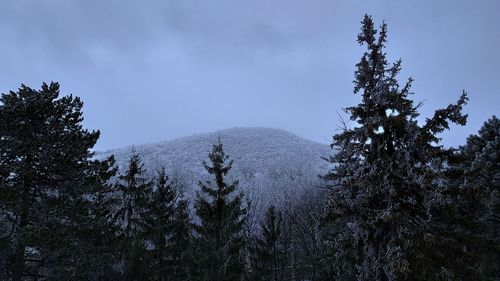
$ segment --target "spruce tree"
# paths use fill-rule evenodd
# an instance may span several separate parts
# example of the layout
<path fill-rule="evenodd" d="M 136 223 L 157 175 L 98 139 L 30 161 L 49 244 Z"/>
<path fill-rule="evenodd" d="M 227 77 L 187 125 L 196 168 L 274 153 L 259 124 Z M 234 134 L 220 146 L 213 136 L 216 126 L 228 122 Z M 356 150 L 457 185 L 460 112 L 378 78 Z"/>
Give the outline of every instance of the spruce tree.
<path fill-rule="evenodd" d="M 82 128 L 83 117 L 82 112 L 83 103 L 78 97 L 68 96 L 60 97 L 59 84 L 54 82 L 49 85 L 44 83 L 39 91 L 22 85 L 17 92 L 3 93 L 0 99 L 0 217 L 5 219 L 9 230 L 0 243 L 11 254 L 8 258 L 7 275 L 10 280 L 18 281 L 28 278 L 40 280 L 56 280 L 75 276 L 82 268 L 80 264 L 81 258 L 78 254 L 86 243 L 82 236 L 74 234 L 92 228 L 91 210 L 93 194 L 104 188 L 103 184 L 114 174 L 112 159 L 101 161 L 91 161 L 93 154 L 91 150 L 100 135 L 98 131 L 90 132 Z M 89 251 L 97 249 L 93 247 Z"/>
<path fill-rule="evenodd" d="M 440 214 L 452 216 L 451 221 L 443 226 L 444 230 L 460 239 L 466 239 L 470 242 L 466 249 L 469 255 L 464 256 L 461 252 L 453 258 L 457 259 L 470 256 L 474 258 L 467 261 L 469 267 L 473 268 L 492 280 L 500 275 L 500 170 L 500 120 L 494 116 L 482 125 L 477 135 L 469 136 L 465 145 L 461 146 L 450 162 L 445 196 L 447 204 L 439 206 Z M 450 248 L 455 246 L 446 244 L 444 246 Z"/>
<path fill-rule="evenodd" d="M 181 198 L 177 204 L 174 215 L 174 226 L 171 240 L 172 248 L 172 254 L 173 266 L 172 273 L 174 281 L 183 281 L 188 280 L 188 275 L 189 267 L 192 263 L 189 253 L 189 249 L 191 244 L 191 222 L 189 214 L 189 204 L 187 200 Z"/>
<path fill-rule="evenodd" d="M 169 240 L 171 239 L 173 226 L 173 220 L 175 209 L 175 204 L 178 196 L 174 187 L 170 185 L 164 168 L 159 171 L 156 181 L 155 189 L 148 203 L 148 207 L 145 216 L 143 226 L 142 235 L 151 249 L 148 255 L 149 267 L 149 275 L 153 276 L 152 280 L 170 280 L 169 275 L 172 271 L 172 259 L 171 254 L 172 248 Z"/>
<path fill-rule="evenodd" d="M 139 154 L 133 150 L 126 171 L 118 177 L 117 189 L 121 196 L 115 217 L 117 224 L 120 228 L 118 235 L 122 245 L 123 274 L 125 280 L 147 280 L 147 270 L 148 264 L 146 259 L 147 251 L 143 235 L 144 228 L 143 227 L 147 211 L 148 198 L 151 194 L 153 185 L 153 181 L 146 176 L 146 172 Z"/>
<path fill-rule="evenodd" d="M 220 138 L 213 147 L 209 157 L 211 165 L 203 162 L 204 167 L 214 179 L 205 183 L 199 182 L 202 194 L 198 193 L 195 203 L 195 208 L 199 223 L 194 225 L 195 235 L 193 256 L 194 264 L 191 274 L 192 280 L 202 280 L 211 281 L 218 280 L 237 281 L 242 280 L 244 270 L 243 249 L 245 244 L 244 229 L 247 219 L 248 208 L 243 206 L 243 194 L 236 192 L 238 181 L 227 184 L 225 179 L 232 166 L 233 160 L 228 162 L 228 157 L 225 153 Z"/>
<path fill-rule="evenodd" d="M 410 98 L 412 78 L 401 87 L 396 78 L 401 69 L 401 60 L 389 65 L 384 51 L 387 35 L 387 27 L 385 23 L 376 31 L 371 16 L 364 16 L 358 42 L 367 48 L 356 68 L 354 93 L 361 93 L 361 102 L 357 105 L 344 109 L 356 125 L 334 136 L 332 146 L 337 152 L 329 159 L 336 167 L 323 178 L 331 180 L 331 195 L 325 218 L 326 232 L 330 247 L 324 279 L 337 280 L 443 280 L 443 273 L 463 266 L 450 259 L 444 263 L 434 257 L 443 254 L 432 249 L 436 236 L 432 231 L 432 217 L 429 211 L 430 197 L 438 192 L 438 183 L 443 177 L 443 165 L 451 152 L 439 145 L 437 134 L 448 128 L 450 122 L 464 125 L 467 117 L 460 112 L 467 99 L 465 92 L 456 103 L 438 111 L 421 126 L 417 121 L 419 104 L 415 105 Z"/>
<path fill-rule="evenodd" d="M 149 280 L 182 280 L 178 278 L 185 278 L 187 265 L 185 259 L 187 255 L 187 249 L 189 245 L 190 225 L 186 201 L 181 199 L 180 186 L 168 178 L 163 167 L 158 174 L 152 195 L 148 200 L 147 208 L 143 220 L 141 235 L 150 249 L 148 255 L 149 271 L 148 269 Z"/>
<path fill-rule="evenodd" d="M 88 198 L 81 203 L 74 216 L 78 218 L 73 221 L 73 225 L 71 237 L 74 245 L 68 249 L 72 261 L 77 265 L 70 274 L 65 273 L 59 276 L 59 280 L 117 280 L 120 276 L 116 266 L 119 259 L 120 245 L 116 235 L 118 228 L 114 222 L 113 218 L 114 208 L 116 206 L 115 187 L 110 180 L 116 173 L 116 168 L 100 161 L 94 159 L 93 164 L 96 172 L 92 173 L 85 185 L 90 187 L 90 192 L 84 197 Z M 57 280 L 54 276 L 50 280 Z M 110 163 L 114 163 L 113 158 Z"/>

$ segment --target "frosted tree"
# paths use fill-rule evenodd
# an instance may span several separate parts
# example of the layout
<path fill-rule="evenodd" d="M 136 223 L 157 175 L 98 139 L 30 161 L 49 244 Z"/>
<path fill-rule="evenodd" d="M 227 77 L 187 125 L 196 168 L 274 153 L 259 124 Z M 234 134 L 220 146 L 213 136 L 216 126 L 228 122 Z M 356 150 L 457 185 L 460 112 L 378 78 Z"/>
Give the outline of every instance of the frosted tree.
<path fill-rule="evenodd" d="M 199 193 L 195 203 L 196 214 L 199 219 L 199 224 L 194 225 L 195 232 L 193 257 L 195 262 L 191 274 L 192 280 L 229 280 L 233 281 L 242 280 L 244 269 L 243 251 L 245 243 L 244 229 L 247 221 L 248 208 L 243 205 L 243 194 L 237 192 L 238 180 L 228 184 L 225 178 L 232 166 L 232 161 L 227 162 L 228 158 L 224 151 L 220 138 L 209 154 L 211 165 L 204 162 L 204 166 L 208 173 L 214 177 L 213 181 L 200 182 L 202 194 Z"/>
<path fill-rule="evenodd" d="M 428 207 L 428 198 L 437 187 L 447 157 L 451 152 L 438 145 L 439 141 L 437 134 L 449 128 L 449 122 L 464 125 L 467 117 L 460 112 L 467 99 L 465 92 L 456 103 L 438 111 L 421 126 L 417 121 L 419 104 L 415 105 L 410 98 L 412 78 L 401 87 L 396 78 L 401 69 L 401 61 L 390 64 L 387 60 L 384 50 L 387 37 L 387 27 L 385 23 L 377 31 L 370 16 L 364 16 L 358 42 L 367 48 L 356 68 L 354 93 L 361 94 L 361 103 L 344 110 L 356 124 L 352 129 L 347 127 L 333 138 L 332 146 L 337 152 L 329 159 L 336 167 L 323 178 L 331 181 L 331 194 L 325 217 L 325 221 L 329 250 L 327 266 L 323 274 L 325 279 L 344 280 L 443 280 L 443 272 L 449 271 L 455 265 L 438 262 L 432 255 L 439 254 L 432 251 L 433 238 Z"/>
<path fill-rule="evenodd" d="M 455 239 L 448 239 L 449 243 L 442 243 L 441 247 L 445 247 L 449 249 L 455 249 L 453 259 L 469 259 L 462 262 L 468 264 L 462 271 L 479 271 L 485 276 L 491 278 L 500 276 L 500 132 L 500 120 L 494 116 L 483 125 L 478 134 L 469 136 L 465 145 L 461 146 L 450 162 L 450 166 L 448 174 L 448 181 L 441 196 L 446 204 L 440 204 L 435 207 L 441 216 L 449 217 L 447 224 L 440 224 L 441 229 L 453 235 Z M 465 249 L 469 255 L 463 255 L 464 249 L 460 243 L 455 243 L 458 239 L 470 241 Z M 468 279 L 479 279 L 473 275 Z"/>

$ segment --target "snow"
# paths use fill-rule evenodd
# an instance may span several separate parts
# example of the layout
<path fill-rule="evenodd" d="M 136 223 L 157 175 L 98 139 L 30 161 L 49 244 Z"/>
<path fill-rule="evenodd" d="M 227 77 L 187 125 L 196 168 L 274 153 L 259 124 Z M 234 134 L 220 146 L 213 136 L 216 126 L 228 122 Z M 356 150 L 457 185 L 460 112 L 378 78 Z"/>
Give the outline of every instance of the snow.
<path fill-rule="evenodd" d="M 398 116 L 399 114 L 399 112 L 397 110 L 393 109 L 386 109 L 386 116 Z"/>
<path fill-rule="evenodd" d="M 114 153 L 119 170 L 124 170 L 131 154 L 132 148 L 139 153 L 148 172 L 152 175 L 164 165 L 168 175 L 181 181 L 185 187 L 184 191 L 187 199 L 194 199 L 195 194 L 199 190 L 198 181 L 211 180 L 202 165 L 202 161 L 208 161 L 208 154 L 219 136 L 223 142 L 225 151 L 234 162 L 233 167 L 228 175 L 229 180 L 238 179 L 240 188 L 248 199 L 252 200 L 252 209 L 259 209 L 264 208 L 271 203 L 283 202 L 292 194 L 297 194 L 308 188 L 316 188 L 319 184 L 318 175 L 322 175 L 332 168 L 331 164 L 320 157 L 327 157 L 332 153 L 329 145 L 307 140 L 280 129 L 262 128 L 234 128 L 203 134 L 199 134 L 163 142 L 121 148 L 104 152 L 96 152 L 96 158 L 102 159 Z"/>
<path fill-rule="evenodd" d="M 375 130 L 374 131 L 375 134 L 380 134 L 384 133 L 384 130 L 382 126 L 380 126 Z"/>

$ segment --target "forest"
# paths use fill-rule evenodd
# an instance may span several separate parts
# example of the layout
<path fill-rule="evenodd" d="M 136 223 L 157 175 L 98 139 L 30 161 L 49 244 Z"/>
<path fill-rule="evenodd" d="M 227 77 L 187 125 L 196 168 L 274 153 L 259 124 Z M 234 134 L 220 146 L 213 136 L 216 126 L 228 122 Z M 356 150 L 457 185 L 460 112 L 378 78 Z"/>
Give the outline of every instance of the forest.
<path fill-rule="evenodd" d="M 333 136 L 330 156 L 323 158 L 333 167 L 327 174 L 317 175 L 323 184 L 321 192 L 305 192 L 292 204 L 271 205 L 260 211 L 263 215 L 257 223 L 252 223 L 249 210 L 260 202 L 253 202 L 240 190 L 239 181 L 230 178 L 233 166 L 238 165 L 224 149 L 224 138 L 215 142 L 203 165 L 211 180 L 192 179 L 199 182 L 196 198 L 188 201 L 183 194 L 182 182 L 164 168 L 157 171 L 146 171 L 140 153 L 133 153 L 124 169 L 118 169 L 112 155 L 104 159 L 96 158 L 93 149 L 100 136 L 100 131 L 89 131 L 83 127 L 83 101 L 77 96 L 61 95 L 58 82 L 44 83 L 39 91 L 25 85 L 0 97 L 0 280 L 13 281 L 77 280 L 100 281 L 122 280 L 167 281 L 195 280 L 204 281 L 239 281 L 416 280 L 500 280 L 500 120 L 493 115 L 476 134 L 469 136 L 463 145 L 448 148 L 441 144 L 440 134 L 454 125 L 466 126 L 467 115 L 462 112 L 470 97 L 464 91 L 454 103 L 436 111 L 432 117 L 422 119 L 419 113 L 422 103 L 412 101 L 412 78 L 400 83 L 397 77 L 402 68 L 402 61 L 389 62 L 386 55 L 387 27 L 385 23 L 376 28 L 371 16 L 365 15 L 357 40 L 366 49 L 355 69 L 354 93 L 360 97 L 359 103 L 343 109 L 354 126 L 350 126 L 348 120 L 340 120 L 343 129 Z"/>

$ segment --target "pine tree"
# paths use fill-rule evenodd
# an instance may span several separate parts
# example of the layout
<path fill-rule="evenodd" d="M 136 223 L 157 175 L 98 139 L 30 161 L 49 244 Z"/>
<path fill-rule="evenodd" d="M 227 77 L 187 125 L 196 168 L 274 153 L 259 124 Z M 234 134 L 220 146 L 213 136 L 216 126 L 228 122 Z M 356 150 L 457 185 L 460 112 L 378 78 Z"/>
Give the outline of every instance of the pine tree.
<path fill-rule="evenodd" d="M 142 235 L 151 249 L 148 260 L 150 264 L 149 276 L 153 276 L 150 280 L 173 280 L 169 275 L 172 271 L 172 259 L 171 255 L 172 249 L 170 241 L 173 230 L 175 206 L 178 195 L 176 190 L 170 184 L 164 168 L 159 171 L 156 181 L 155 189 L 148 203 L 148 207 L 144 219 Z"/>
<path fill-rule="evenodd" d="M 227 184 L 225 178 L 232 166 L 232 161 L 226 162 L 228 158 L 223 149 L 223 145 L 220 139 L 213 146 L 212 152 L 208 155 L 212 165 L 210 167 L 205 161 L 203 164 L 208 173 L 214 177 L 213 182 L 199 183 L 203 194 L 198 193 L 195 203 L 196 214 L 200 223 L 193 226 L 196 233 L 193 255 L 194 265 L 191 275 L 193 280 L 229 280 L 234 281 L 241 280 L 244 272 L 244 264 L 242 253 L 245 242 L 243 233 L 247 218 L 248 208 L 243 206 L 243 194 L 235 194 L 239 181 Z"/>
<path fill-rule="evenodd" d="M 500 238 L 500 144 L 500 121 L 495 115 L 482 125 L 477 135 L 473 135 L 468 138 L 466 145 L 460 148 L 460 155 L 466 159 L 463 162 L 467 167 L 464 172 L 466 179 L 465 184 L 481 190 L 482 202 L 488 211 L 484 214 L 493 238 L 498 242 Z M 500 243 L 496 243 L 497 247 Z"/>
<path fill-rule="evenodd" d="M 118 183 L 117 188 L 121 195 L 121 199 L 115 217 L 119 227 L 121 228 L 118 234 L 122 244 L 122 258 L 124 267 L 123 272 L 125 280 L 147 280 L 147 268 L 148 266 L 146 258 L 147 252 L 143 237 L 143 227 L 147 209 L 148 198 L 151 194 L 153 185 L 153 181 L 146 176 L 146 172 L 140 156 L 133 150 L 126 172 L 118 177 Z"/>
<path fill-rule="evenodd" d="M 453 233 L 461 239 L 466 239 L 470 242 L 466 250 L 473 259 L 467 261 L 470 267 L 474 267 L 492 280 L 500 275 L 500 191 L 500 120 L 494 116 L 483 125 L 478 134 L 469 136 L 465 145 L 461 146 L 450 163 L 446 192 L 447 204 L 442 206 L 443 214 L 452 214 L 451 224 L 445 228 L 448 233 Z M 457 228 L 457 225 L 466 227 Z M 460 254 L 456 259 L 464 255 Z"/>
<path fill-rule="evenodd" d="M 146 243 L 150 249 L 148 255 L 149 271 L 148 269 L 149 280 L 182 280 L 178 278 L 185 278 L 187 265 L 185 259 L 187 255 L 187 249 L 189 245 L 190 225 L 186 201 L 180 199 L 181 195 L 178 184 L 168 178 L 163 167 L 158 173 L 154 190 L 151 197 L 149 198 L 142 228 L 142 236 Z"/>
<path fill-rule="evenodd" d="M 257 238 L 253 250 L 252 264 L 253 266 L 253 280 L 268 281 L 273 281 L 284 280 L 284 268 L 286 264 L 286 250 L 283 244 L 283 218 L 281 212 L 277 210 L 274 206 L 270 206 L 267 211 L 261 226 L 261 237 Z"/>
<path fill-rule="evenodd" d="M 100 135 L 98 131 L 90 132 L 82 128 L 82 101 L 77 97 L 70 96 L 59 97 L 59 83 L 53 83 L 49 85 L 44 83 L 39 91 L 35 90 L 23 85 L 17 91 L 2 95 L 0 99 L 0 214 L 7 222 L 9 230 L 6 236 L 0 238 L 10 254 L 8 258 L 7 274 L 11 280 L 18 281 L 27 277 L 40 280 L 45 279 L 55 280 L 74 275 L 82 269 L 79 263 L 80 257 L 76 255 L 85 243 L 81 236 L 74 234 L 93 226 L 81 222 L 91 223 L 89 209 L 92 205 L 91 196 L 106 186 L 102 186 L 114 173 L 112 167 L 112 158 L 105 161 L 91 161 L 93 154 L 91 150 Z"/>
<path fill-rule="evenodd" d="M 171 240 L 172 246 L 173 268 L 172 273 L 174 281 L 183 281 L 188 280 L 188 270 L 190 265 L 192 264 L 189 253 L 189 249 L 191 244 L 191 223 L 189 213 L 189 204 L 187 200 L 181 198 L 177 204 L 174 215 L 174 225 L 173 234 Z"/>
<path fill-rule="evenodd" d="M 69 249 L 73 262 L 78 265 L 70 274 L 64 274 L 59 276 L 59 280 L 116 280 L 120 277 L 119 273 L 116 269 L 117 260 L 120 258 L 119 253 L 120 247 L 116 235 L 118 229 L 113 219 L 114 207 L 116 206 L 115 187 L 110 180 L 115 174 L 117 170 L 114 166 L 114 159 L 110 158 L 111 162 L 107 163 L 95 160 L 92 163 L 96 172 L 92 173 L 85 185 L 91 187 L 91 192 L 85 196 L 89 199 L 85 201 L 75 210 L 79 213 L 78 220 L 74 220 L 73 224 L 72 235 L 74 246 Z M 55 276 L 50 280 L 56 280 Z"/>
<path fill-rule="evenodd" d="M 378 36 L 371 17 L 365 15 L 358 39 L 359 44 L 366 46 L 367 50 L 356 67 L 354 93 L 361 92 L 362 100 L 358 105 L 344 109 L 356 126 L 347 129 L 333 137 L 332 148 L 336 148 L 336 154 L 329 159 L 336 167 L 323 178 L 331 180 L 331 196 L 325 219 L 327 237 L 330 246 L 328 268 L 324 274 L 328 279 L 345 280 L 443 280 L 445 272 L 456 270 L 459 266 L 452 259 L 444 263 L 434 257 L 443 254 L 432 248 L 436 235 L 432 233 L 431 225 L 432 217 L 429 212 L 430 196 L 436 193 L 439 180 L 442 176 L 443 164 L 452 152 L 438 145 L 439 139 L 436 135 L 448 128 L 450 122 L 465 125 L 466 115 L 461 115 L 461 110 L 467 99 L 465 92 L 456 103 L 438 111 L 421 126 L 417 122 L 419 104 L 415 106 L 410 98 L 412 78 L 401 88 L 396 78 L 401 69 L 401 60 L 389 65 L 384 50 L 387 37 L 387 25 L 382 23 Z"/>

